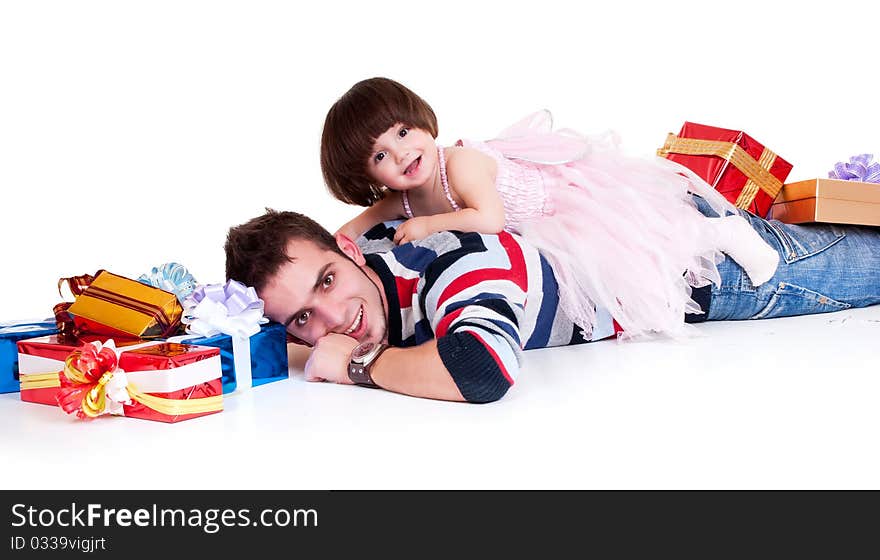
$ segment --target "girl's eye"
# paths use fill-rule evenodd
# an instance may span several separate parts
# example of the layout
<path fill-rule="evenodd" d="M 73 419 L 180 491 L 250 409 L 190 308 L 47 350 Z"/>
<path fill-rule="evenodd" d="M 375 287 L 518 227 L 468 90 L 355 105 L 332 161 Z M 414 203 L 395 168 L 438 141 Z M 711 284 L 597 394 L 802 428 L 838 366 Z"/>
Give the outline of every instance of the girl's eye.
<path fill-rule="evenodd" d="M 410 128 L 404 127 L 399 130 L 398 135 L 401 138 L 405 137 L 408 133 Z"/>
<path fill-rule="evenodd" d="M 310 317 L 310 311 L 304 311 L 297 316 L 295 320 L 296 324 L 301 327 L 306 324 Z"/>
<path fill-rule="evenodd" d="M 325 276 L 323 280 L 323 284 L 325 288 L 329 288 L 333 283 L 335 278 L 335 274 L 327 274 L 329 275 Z"/>
<path fill-rule="evenodd" d="M 386 152 L 378 152 L 374 157 L 374 161 L 377 163 L 381 162 L 384 158 L 386 154 L 384 153 Z"/>

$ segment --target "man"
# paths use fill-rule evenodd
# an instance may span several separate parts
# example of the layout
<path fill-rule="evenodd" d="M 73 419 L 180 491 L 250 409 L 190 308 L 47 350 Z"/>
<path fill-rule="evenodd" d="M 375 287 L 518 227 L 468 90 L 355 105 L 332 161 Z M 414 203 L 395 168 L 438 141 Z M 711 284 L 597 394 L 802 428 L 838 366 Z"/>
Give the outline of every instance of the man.
<path fill-rule="evenodd" d="M 515 381 L 522 350 L 587 342 L 615 335 L 616 327 L 608 313 L 598 308 L 596 324 L 585 329 L 573 324 L 558 307 L 557 284 L 548 262 L 518 236 L 503 232 L 498 235 L 452 232 L 437 233 L 415 244 L 393 245 L 396 222 L 377 225 L 360 239 L 360 245 L 341 234 L 334 236 L 303 214 L 270 211 L 230 230 L 225 247 L 227 276 L 254 287 L 264 301 L 266 316 L 285 325 L 293 340 L 314 347 L 305 368 L 306 380 L 369 385 L 414 396 L 456 401 L 489 402 L 501 398 Z M 706 313 L 688 316 L 688 321 L 760 318 L 823 312 L 880 303 L 880 229 L 818 225 L 805 227 L 764 220 L 743 212 L 752 225 L 781 255 L 778 271 L 770 281 L 755 289 L 742 269 L 730 258 L 720 263 L 721 285 L 695 289 L 693 297 Z M 698 198 L 701 211 L 711 212 Z"/>

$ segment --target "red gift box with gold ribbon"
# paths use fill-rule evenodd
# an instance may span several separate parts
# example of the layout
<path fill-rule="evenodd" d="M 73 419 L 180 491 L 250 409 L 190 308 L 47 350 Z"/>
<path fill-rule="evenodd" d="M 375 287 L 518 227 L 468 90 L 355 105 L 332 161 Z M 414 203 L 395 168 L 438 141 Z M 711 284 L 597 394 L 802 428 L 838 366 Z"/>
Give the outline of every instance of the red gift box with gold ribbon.
<path fill-rule="evenodd" d="M 56 339 L 58 343 L 25 341 L 19 343 L 20 355 L 43 358 L 45 366 L 52 370 L 59 360 L 63 364 L 60 373 L 26 374 L 22 380 L 22 399 L 34 402 L 45 402 L 52 396 L 65 411 L 84 419 L 111 414 L 171 423 L 223 411 L 220 354 L 217 348 L 165 342 L 149 342 L 116 348 L 112 341 L 105 344 L 90 342 L 70 350 L 72 345 Z M 57 386 L 40 387 L 44 383 L 50 386 L 54 374 Z"/>
<path fill-rule="evenodd" d="M 87 342 L 106 340 L 95 335 L 84 335 L 76 338 L 57 335 L 51 335 L 17 341 L 19 369 L 20 397 L 22 401 L 57 406 L 56 396 L 61 385 L 59 376 L 64 367 L 67 356 Z M 119 348 L 144 343 L 140 339 L 126 340 L 119 339 L 114 342 Z"/>
<path fill-rule="evenodd" d="M 664 145 L 656 153 L 690 169 L 712 186 L 728 200 L 739 208 L 747 210 L 761 217 L 766 217 L 774 200 L 781 190 L 785 180 L 792 169 L 792 165 L 744 132 L 693 123 L 685 122 L 679 134 L 669 134 Z"/>

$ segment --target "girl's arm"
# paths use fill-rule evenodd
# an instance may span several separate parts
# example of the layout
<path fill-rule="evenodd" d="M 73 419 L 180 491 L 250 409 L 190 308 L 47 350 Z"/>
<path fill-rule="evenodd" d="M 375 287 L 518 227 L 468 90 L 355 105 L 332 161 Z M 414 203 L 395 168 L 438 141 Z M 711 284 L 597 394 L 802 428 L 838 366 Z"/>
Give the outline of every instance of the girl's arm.
<path fill-rule="evenodd" d="M 354 240 L 374 226 L 385 221 L 397 219 L 403 217 L 402 204 L 399 193 L 393 192 L 388 192 L 385 197 L 363 211 L 357 216 L 343 225 L 337 230 L 337 234 L 341 233 Z"/>
<path fill-rule="evenodd" d="M 394 241 L 400 243 L 417 240 L 440 231 L 453 230 L 493 234 L 499 233 L 503 230 L 505 222 L 504 206 L 495 184 L 497 165 L 494 159 L 479 151 L 467 148 L 447 151 L 447 176 L 449 183 L 461 200 L 462 208 L 456 211 L 410 219 L 398 228 Z"/>

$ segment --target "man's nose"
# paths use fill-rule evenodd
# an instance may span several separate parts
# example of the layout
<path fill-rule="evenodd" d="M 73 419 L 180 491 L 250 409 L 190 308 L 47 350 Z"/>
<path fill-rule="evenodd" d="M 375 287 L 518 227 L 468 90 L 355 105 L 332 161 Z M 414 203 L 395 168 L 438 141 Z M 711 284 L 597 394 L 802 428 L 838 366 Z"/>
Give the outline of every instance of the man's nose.
<path fill-rule="evenodd" d="M 325 301 L 323 307 L 321 315 L 327 332 L 342 332 L 350 326 L 346 323 L 348 320 L 345 306 L 341 302 Z"/>

